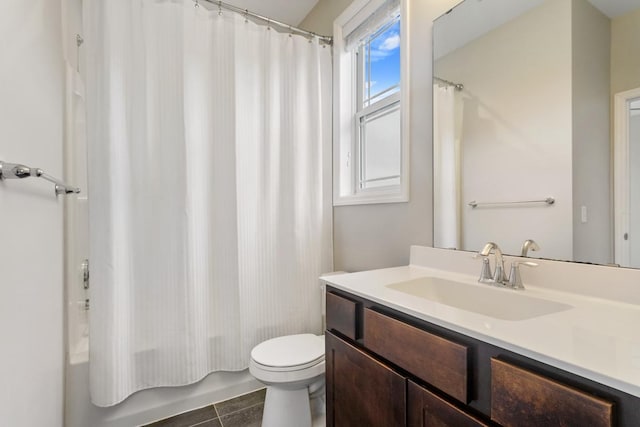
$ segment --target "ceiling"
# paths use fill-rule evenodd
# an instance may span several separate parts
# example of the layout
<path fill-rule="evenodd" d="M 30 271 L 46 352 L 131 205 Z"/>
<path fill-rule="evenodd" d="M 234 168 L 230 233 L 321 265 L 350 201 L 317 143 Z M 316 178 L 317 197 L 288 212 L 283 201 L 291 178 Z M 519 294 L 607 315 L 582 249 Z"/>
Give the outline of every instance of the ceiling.
<path fill-rule="evenodd" d="M 637 0 L 589 0 L 592 4 L 610 18 L 614 18 L 620 16 L 640 7 L 640 2 Z"/>
<path fill-rule="evenodd" d="M 319 0 L 224 0 L 225 2 L 233 5 L 284 23 L 296 26 L 305 18 Z"/>
<path fill-rule="evenodd" d="M 439 41 L 434 47 L 434 58 L 437 59 L 453 51 L 474 39 L 541 4 L 546 0 L 468 0 L 458 4 L 453 10 L 457 13 L 448 13 L 438 18 L 434 27 L 434 34 Z M 640 0 L 587 0 L 608 17 L 613 18 L 620 16 L 640 8 Z"/>

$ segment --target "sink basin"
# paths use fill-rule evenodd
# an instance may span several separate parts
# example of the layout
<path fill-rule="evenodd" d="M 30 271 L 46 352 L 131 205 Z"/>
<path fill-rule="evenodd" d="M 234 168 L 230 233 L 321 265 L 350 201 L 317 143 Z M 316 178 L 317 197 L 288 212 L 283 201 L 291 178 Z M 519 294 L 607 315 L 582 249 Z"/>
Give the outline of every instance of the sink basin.
<path fill-rule="evenodd" d="M 525 295 L 526 291 L 501 290 L 487 285 L 475 285 L 434 277 L 425 277 L 387 285 L 388 288 L 413 296 L 468 311 L 503 320 L 518 321 L 564 311 L 573 308 L 569 305 Z"/>

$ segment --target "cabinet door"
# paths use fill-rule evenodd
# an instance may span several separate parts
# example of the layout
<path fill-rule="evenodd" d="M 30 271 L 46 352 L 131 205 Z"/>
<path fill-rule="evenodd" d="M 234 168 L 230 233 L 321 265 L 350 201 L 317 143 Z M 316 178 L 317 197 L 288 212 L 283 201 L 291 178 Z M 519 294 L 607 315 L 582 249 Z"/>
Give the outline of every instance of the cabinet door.
<path fill-rule="evenodd" d="M 408 382 L 408 411 L 407 427 L 486 427 L 487 424 L 470 414 L 468 414 L 450 403 L 411 381 Z"/>
<path fill-rule="evenodd" d="M 406 400 L 406 379 L 359 349 L 338 338 L 330 333 L 326 333 L 326 363 L 327 407 L 327 427 L 348 427 L 364 426 L 371 427 L 399 427 L 405 425 Z"/>

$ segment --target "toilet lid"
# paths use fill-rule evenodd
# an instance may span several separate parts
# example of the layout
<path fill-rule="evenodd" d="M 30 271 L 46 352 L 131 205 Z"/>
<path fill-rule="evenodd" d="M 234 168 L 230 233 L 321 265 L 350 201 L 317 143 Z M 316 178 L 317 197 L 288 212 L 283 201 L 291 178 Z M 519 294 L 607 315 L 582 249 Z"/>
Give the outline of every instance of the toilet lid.
<path fill-rule="evenodd" d="M 251 357 L 254 361 L 263 366 L 276 368 L 295 367 L 302 365 L 312 365 L 319 362 L 324 359 L 325 348 L 323 336 L 318 336 L 311 334 L 298 334 L 279 337 L 265 341 L 253 348 L 251 352 Z"/>

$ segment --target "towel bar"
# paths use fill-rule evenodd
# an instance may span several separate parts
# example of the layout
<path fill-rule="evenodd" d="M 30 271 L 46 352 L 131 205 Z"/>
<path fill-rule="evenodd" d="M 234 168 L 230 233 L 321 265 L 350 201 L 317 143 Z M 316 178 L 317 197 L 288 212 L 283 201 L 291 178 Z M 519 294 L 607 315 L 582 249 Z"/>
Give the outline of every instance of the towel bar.
<path fill-rule="evenodd" d="M 24 165 L 4 162 L 0 160 L 0 180 L 11 179 L 20 179 L 30 177 L 38 177 L 55 184 L 55 194 L 58 195 L 65 194 L 80 193 L 80 189 L 69 185 L 45 173 L 42 169 L 36 168 L 31 168 Z"/>
<path fill-rule="evenodd" d="M 552 205 L 555 203 L 555 199 L 552 197 L 548 197 L 541 200 L 535 200 L 515 201 L 493 202 L 478 202 L 474 200 L 468 203 L 468 206 L 475 208 L 482 205 L 497 205 L 520 204 L 543 203 L 548 205 Z"/>

